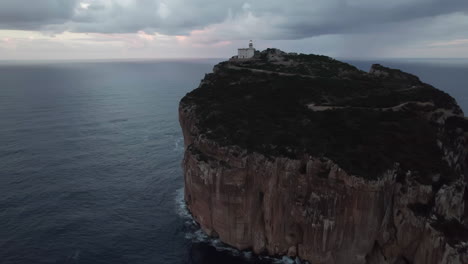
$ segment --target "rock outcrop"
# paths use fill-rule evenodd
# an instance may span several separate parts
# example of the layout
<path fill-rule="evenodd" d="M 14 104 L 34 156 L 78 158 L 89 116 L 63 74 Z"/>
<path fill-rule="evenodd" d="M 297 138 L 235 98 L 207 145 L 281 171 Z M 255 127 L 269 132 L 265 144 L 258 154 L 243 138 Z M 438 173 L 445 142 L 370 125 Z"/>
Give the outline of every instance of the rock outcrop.
<path fill-rule="evenodd" d="M 315 263 L 389 263 L 468 263 L 468 211 L 466 179 L 468 123 L 454 99 L 409 74 L 375 64 L 368 74 L 349 65 L 324 56 L 288 54 L 277 50 L 265 50 L 246 62 L 233 60 L 216 65 L 213 73 L 206 75 L 200 86 L 181 100 L 179 114 L 186 147 L 183 163 L 185 183 L 185 200 L 194 218 L 206 233 L 240 250 L 250 249 L 259 254 L 288 255 Z"/>

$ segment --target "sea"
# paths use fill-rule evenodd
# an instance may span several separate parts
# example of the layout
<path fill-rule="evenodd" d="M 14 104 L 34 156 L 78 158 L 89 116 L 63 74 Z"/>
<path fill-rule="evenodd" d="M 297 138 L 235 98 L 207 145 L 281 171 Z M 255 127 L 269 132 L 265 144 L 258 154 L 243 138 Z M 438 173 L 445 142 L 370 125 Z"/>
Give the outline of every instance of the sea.
<path fill-rule="evenodd" d="M 259 257 L 249 252 L 239 252 L 216 240 L 208 239 L 192 220 L 183 200 L 183 175 L 181 165 L 184 150 L 182 134 L 178 121 L 178 102 L 185 94 L 197 87 L 204 74 L 211 72 L 213 66 L 222 59 L 201 60 L 156 60 L 30 62 L 0 62 L 0 264 L 59 263 L 113 264 L 124 263 L 198 264 L 269 263 L 295 263 L 293 259 L 284 258 L 280 259 Z M 347 60 L 352 64 L 367 71 L 372 63 L 378 63 L 416 74 L 424 81 L 453 95 L 466 113 L 468 109 L 468 60 L 420 60 Z"/>

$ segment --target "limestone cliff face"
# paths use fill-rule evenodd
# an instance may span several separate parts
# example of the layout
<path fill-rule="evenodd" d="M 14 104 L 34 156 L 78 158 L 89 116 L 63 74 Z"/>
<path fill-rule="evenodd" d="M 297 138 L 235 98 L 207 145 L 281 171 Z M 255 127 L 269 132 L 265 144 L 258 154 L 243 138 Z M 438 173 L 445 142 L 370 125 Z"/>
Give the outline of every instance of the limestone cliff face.
<path fill-rule="evenodd" d="M 450 172 L 443 171 L 422 175 L 422 169 L 412 170 L 403 162 L 393 159 L 390 167 L 378 159 L 374 165 L 383 168 L 378 174 L 364 177 L 355 173 L 357 166 L 342 168 L 338 154 L 331 151 L 318 154 L 312 151 L 318 147 L 313 142 L 324 138 L 312 138 L 304 143 L 281 145 L 281 141 L 257 139 L 254 143 L 230 140 L 231 134 L 217 127 L 216 123 L 210 122 L 210 115 L 222 115 L 223 108 L 209 108 L 218 101 L 198 101 L 193 98 L 203 98 L 198 94 L 191 94 L 180 102 L 179 117 L 184 136 L 186 150 L 183 162 L 185 185 L 185 200 L 195 220 L 207 234 L 241 250 L 250 249 L 259 254 L 295 256 L 314 263 L 468 263 L 465 200 L 466 183 L 464 173 L 466 166 L 464 120 L 458 106 L 451 104 L 441 104 L 436 100 L 415 103 L 411 99 L 398 103 L 399 108 L 373 107 L 379 113 L 387 111 L 396 112 L 409 110 L 434 128 L 434 143 L 440 151 L 440 158 Z M 214 74 L 206 76 L 199 89 L 222 82 L 230 85 L 234 82 L 256 83 L 257 78 L 270 78 L 270 72 L 277 72 L 273 77 L 294 78 L 295 73 L 283 70 L 298 62 L 290 58 L 285 62 L 275 55 L 275 70 L 260 68 L 262 57 L 255 63 L 257 67 L 242 75 L 247 75 L 248 82 L 238 77 L 231 78 L 241 65 L 231 62 L 228 71 L 226 65 L 216 66 Z M 361 74 L 370 80 L 376 78 L 388 85 L 405 84 L 405 89 L 413 89 L 422 83 L 415 77 L 376 65 L 368 75 L 353 69 L 337 70 L 344 78 Z M 243 129 L 250 130 L 262 125 L 261 120 L 254 119 L 236 128 L 241 138 Z M 334 104 L 327 104 L 327 112 L 340 111 L 353 106 L 340 104 L 342 98 L 335 97 Z M 307 65 L 309 72 L 300 73 L 315 78 L 321 67 L 330 67 L 321 62 L 320 67 Z M 305 107 L 311 104 L 316 105 L 321 99 L 313 98 L 308 101 L 299 101 L 307 111 L 322 111 Z M 308 121 L 301 117 L 298 122 L 302 125 L 314 121 L 315 115 L 310 115 Z M 255 94 L 237 94 L 249 102 Z M 357 147 L 369 151 L 373 145 L 364 144 Z M 267 147 L 257 147 L 258 142 L 272 145 Z M 398 78 L 384 81 L 397 73 Z M 208 117 L 203 111 L 207 106 L 209 111 Z M 325 94 L 329 101 L 334 95 Z M 231 115 L 237 111 L 229 108 Z M 314 149 L 305 149 L 312 144 Z M 249 134 L 248 138 L 256 136 Z"/>

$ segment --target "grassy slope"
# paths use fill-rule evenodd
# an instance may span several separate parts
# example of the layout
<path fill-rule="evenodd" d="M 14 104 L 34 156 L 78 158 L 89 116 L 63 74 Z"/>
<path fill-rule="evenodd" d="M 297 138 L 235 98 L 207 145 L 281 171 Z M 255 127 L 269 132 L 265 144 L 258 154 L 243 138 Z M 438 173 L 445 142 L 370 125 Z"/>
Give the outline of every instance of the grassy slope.
<path fill-rule="evenodd" d="M 414 80 L 404 80 L 388 78 L 375 78 L 347 64 L 323 56 L 311 55 L 285 56 L 287 61 L 292 60 L 297 63 L 293 66 L 278 65 L 269 61 L 264 53 L 259 55 L 259 60 L 236 64 L 237 66 L 274 71 L 312 75 L 316 78 L 263 73 L 246 70 L 235 70 L 227 68 L 228 63 L 220 64 L 218 72 L 206 76 L 205 83 L 184 98 L 183 103 L 196 104 L 201 127 L 208 137 L 224 145 L 235 145 L 270 156 L 283 156 L 294 157 L 306 153 L 321 157 L 329 157 L 350 173 L 370 179 L 374 179 L 392 166 L 394 162 L 399 162 L 404 170 L 409 169 L 427 177 L 435 172 L 450 177 L 451 172 L 441 158 L 442 154 L 436 144 L 437 127 L 422 118 L 414 111 L 383 111 L 371 108 L 387 107 L 410 101 L 433 102 L 437 107 L 450 108 L 456 103 L 450 96 L 430 86 Z M 356 106 L 369 108 L 347 108 L 318 112 L 311 111 L 305 106 L 310 103 L 323 104 L 338 106 Z M 399 92 L 415 85 L 421 88 Z"/>

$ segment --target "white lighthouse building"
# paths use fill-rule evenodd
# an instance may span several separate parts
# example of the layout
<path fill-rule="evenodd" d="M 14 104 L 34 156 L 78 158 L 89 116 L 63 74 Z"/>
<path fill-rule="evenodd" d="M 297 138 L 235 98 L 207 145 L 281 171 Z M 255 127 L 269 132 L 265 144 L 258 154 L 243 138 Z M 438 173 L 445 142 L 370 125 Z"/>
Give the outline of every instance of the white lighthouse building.
<path fill-rule="evenodd" d="M 249 43 L 249 48 L 239 48 L 238 51 L 238 59 L 248 59 L 253 57 L 255 53 L 255 49 L 253 48 L 253 44 L 251 39 Z"/>

